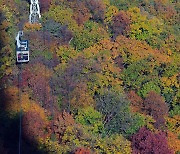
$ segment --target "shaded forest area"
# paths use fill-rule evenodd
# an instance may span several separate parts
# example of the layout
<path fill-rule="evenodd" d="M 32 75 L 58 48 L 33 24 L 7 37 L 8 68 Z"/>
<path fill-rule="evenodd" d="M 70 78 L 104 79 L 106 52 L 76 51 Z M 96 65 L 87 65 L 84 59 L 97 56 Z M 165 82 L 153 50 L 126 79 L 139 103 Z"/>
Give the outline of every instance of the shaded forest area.
<path fill-rule="evenodd" d="M 29 0 L 0 0 L 0 117 L 0 153 L 5 154 L 16 154 L 21 146 L 21 153 L 36 154 L 52 153 L 63 154 L 132 154 L 180 154 L 180 90 L 179 86 L 180 78 L 179 68 L 180 62 L 180 2 L 176 0 L 39 0 L 42 17 L 39 24 L 29 24 L 28 20 L 29 12 Z M 21 28 L 24 32 L 24 38 L 29 40 L 30 52 L 30 63 L 20 65 L 16 65 L 15 46 L 15 36 Z M 22 117 L 22 134 L 19 134 L 20 126 L 20 113 Z"/>

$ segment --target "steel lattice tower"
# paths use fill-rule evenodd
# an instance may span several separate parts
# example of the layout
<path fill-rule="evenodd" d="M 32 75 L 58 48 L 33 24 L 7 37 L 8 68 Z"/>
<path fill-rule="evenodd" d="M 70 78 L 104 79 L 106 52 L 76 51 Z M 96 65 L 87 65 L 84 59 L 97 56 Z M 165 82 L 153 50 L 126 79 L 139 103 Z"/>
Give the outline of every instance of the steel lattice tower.
<path fill-rule="evenodd" d="M 37 0 L 31 0 L 30 9 L 29 21 L 31 24 L 36 23 L 38 23 L 40 18 L 41 18 L 40 9 L 39 5 L 39 1 Z"/>

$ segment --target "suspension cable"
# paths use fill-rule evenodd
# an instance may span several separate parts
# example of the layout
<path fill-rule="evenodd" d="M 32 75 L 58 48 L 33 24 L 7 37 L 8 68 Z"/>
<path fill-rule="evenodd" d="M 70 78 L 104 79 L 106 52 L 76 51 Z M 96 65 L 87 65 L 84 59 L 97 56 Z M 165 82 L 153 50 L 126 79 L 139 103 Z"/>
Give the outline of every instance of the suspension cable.
<path fill-rule="evenodd" d="M 18 149 L 18 153 L 21 154 L 22 148 L 22 116 L 23 112 L 22 107 L 22 102 L 21 98 L 22 90 L 21 91 L 22 83 L 22 63 L 19 63 L 18 66 L 19 70 L 18 79 L 18 89 L 19 105 L 20 109 L 19 122 L 19 140 Z M 39 3 L 38 0 L 31 0 L 30 8 L 30 12 L 29 21 L 31 23 L 39 22 L 38 21 L 37 19 L 41 18 L 40 11 Z M 23 29 L 23 25 L 24 24 L 20 23 L 20 29 Z M 19 1 L 22 2 L 21 0 Z"/>
<path fill-rule="evenodd" d="M 22 138 L 22 107 L 21 100 L 22 102 L 21 97 L 21 88 L 22 74 L 22 65 L 20 62 L 19 66 L 19 70 L 18 83 L 18 88 L 19 92 L 18 90 L 19 96 L 19 104 L 20 108 L 19 123 L 19 142 L 18 153 L 21 154 L 21 150 Z"/>

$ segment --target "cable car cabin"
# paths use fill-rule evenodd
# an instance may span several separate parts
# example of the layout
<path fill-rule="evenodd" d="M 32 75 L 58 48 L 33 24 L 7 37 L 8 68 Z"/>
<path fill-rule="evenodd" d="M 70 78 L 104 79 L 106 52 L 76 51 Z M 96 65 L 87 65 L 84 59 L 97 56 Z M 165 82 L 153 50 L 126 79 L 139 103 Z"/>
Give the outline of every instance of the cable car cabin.
<path fill-rule="evenodd" d="M 18 48 L 18 45 L 16 45 L 16 51 L 17 63 L 22 63 L 29 62 L 29 47 L 28 40 L 22 40 L 18 43 L 20 43 Z"/>

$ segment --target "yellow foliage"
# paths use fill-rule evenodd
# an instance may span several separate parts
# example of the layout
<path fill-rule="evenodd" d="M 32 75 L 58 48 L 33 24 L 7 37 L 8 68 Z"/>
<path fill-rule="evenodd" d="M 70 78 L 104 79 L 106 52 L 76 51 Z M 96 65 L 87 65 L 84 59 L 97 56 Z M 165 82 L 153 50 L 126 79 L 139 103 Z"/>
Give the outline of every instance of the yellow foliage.
<path fill-rule="evenodd" d="M 142 13 L 141 14 L 140 8 L 134 7 L 135 8 L 130 8 L 127 12 L 127 13 L 130 17 L 131 21 L 130 29 L 129 33 L 130 37 L 136 39 L 141 40 L 145 40 L 147 39 L 154 34 L 157 35 L 159 35 L 162 31 L 162 24 L 159 19 L 158 19 L 155 17 L 148 19 L 146 14 Z"/>
<path fill-rule="evenodd" d="M 170 77 L 162 77 L 161 80 L 164 87 L 169 87 L 176 86 L 174 87 L 179 88 L 178 79 L 177 81 L 178 75 L 179 74 L 176 74 Z"/>
<path fill-rule="evenodd" d="M 62 46 L 60 46 L 56 51 L 57 54 L 60 58 L 61 63 L 67 63 L 69 59 L 74 58 L 77 56 L 77 51 L 70 47 L 66 45 Z"/>
<path fill-rule="evenodd" d="M 87 58 L 87 59 L 92 58 L 96 59 L 100 65 L 102 71 L 101 73 L 97 73 L 95 74 L 96 78 L 96 81 L 93 86 L 95 91 L 99 89 L 101 91 L 100 89 L 107 88 L 105 87 L 112 86 L 115 90 L 120 91 L 122 91 L 122 81 L 120 78 L 120 74 L 121 70 L 115 63 L 114 59 L 118 56 L 119 56 L 119 52 L 117 49 L 117 45 L 119 44 L 110 41 L 109 39 L 104 39 L 96 44 L 84 50 L 83 54 L 82 52 L 81 54 Z"/>
<path fill-rule="evenodd" d="M 106 7 L 110 6 L 110 0 L 102 0 L 102 1 L 106 6 Z"/>
<path fill-rule="evenodd" d="M 118 12 L 119 11 L 117 7 L 111 5 L 110 8 L 109 6 L 105 14 L 105 20 L 104 18 L 105 23 L 111 24 L 109 23 L 111 23 L 113 18 Z"/>
<path fill-rule="evenodd" d="M 109 137 L 107 137 L 103 139 L 97 139 L 95 147 L 98 147 L 98 149 L 94 148 L 93 150 L 97 153 L 116 154 L 131 154 L 132 152 L 131 146 L 131 142 L 125 139 L 123 136 L 119 135 L 115 134 L 117 135 L 113 135 Z"/>
<path fill-rule="evenodd" d="M 69 150 L 68 146 L 63 146 L 58 144 L 58 141 L 52 141 L 49 137 L 45 139 L 39 139 L 39 143 L 38 141 L 39 145 L 39 149 L 42 150 L 44 150 L 48 152 L 49 153 L 53 153 L 60 154 L 68 152 L 66 151 Z"/>
<path fill-rule="evenodd" d="M 79 26 L 73 18 L 73 10 L 64 6 L 58 6 L 52 5 L 49 12 L 49 17 L 53 19 L 57 22 L 58 22 L 63 25 L 68 25 L 68 27 L 71 31 L 76 32 L 78 32 L 82 30 L 82 26 Z"/>
<path fill-rule="evenodd" d="M 145 123 L 146 127 L 152 131 L 156 131 L 156 129 L 154 127 L 154 123 L 156 122 L 153 118 L 152 116 L 146 115 L 141 115 L 144 116 L 145 120 Z"/>
<path fill-rule="evenodd" d="M 166 118 L 166 124 L 169 130 L 178 135 L 180 135 L 180 129 L 179 125 L 180 121 L 180 116 L 179 115 L 175 115 L 175 116 L 171 118 L 169 117 Z"/>
<path fill-rule="evenodd" d="M 0 7 L 1 10 L 5 13 L 6 19 L 7 22 L 12 25 L 11 20 L 13 19 L 13 15 L 11 11 L 11 9 L 9 6 L 8 8 L 6 4 L 2 4 Z"/>

